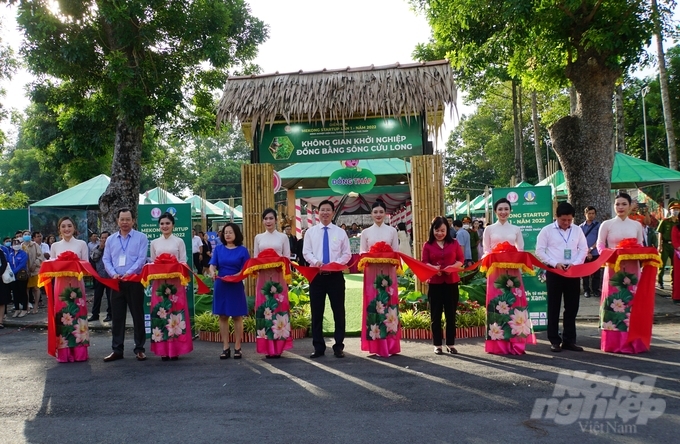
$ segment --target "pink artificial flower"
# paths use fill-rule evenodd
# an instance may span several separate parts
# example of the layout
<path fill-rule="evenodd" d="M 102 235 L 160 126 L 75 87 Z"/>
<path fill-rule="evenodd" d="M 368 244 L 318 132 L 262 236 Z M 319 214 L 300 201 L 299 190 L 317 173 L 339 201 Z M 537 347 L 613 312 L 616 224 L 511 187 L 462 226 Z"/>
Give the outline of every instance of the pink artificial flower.
<path fill-rule="evenodd" d="M 290 335 L 290 326 L 288 314 L 280 315 L 282 314 L 277 314 L 272 326 L 272 330 L 274 335 L 274 339 L 287 339 Z"/>
<path fill-rule="evenodd" d="M 527 336 L 531 334 L 532 328 L 528 315 L 528 312 L 525 310 L 514 309 L 514 314 L 510 315 L 511 319 L 508 323 L 512 330 L 512 334 L 520 336 Z"/>
<path fill-rule="evenodd" d="M 512 279 L 508 279 L 506 283 L 506 285 L 509 289 L 510 288 L 514 287 L 514 283 Z"/>
<path fill-rule="evenodd" d="M 503 329 L 496 323 L 494 323 L 489 326 L 488 334 L 491 340 L 501 340 L 504 338 L 504 334 Z"/>

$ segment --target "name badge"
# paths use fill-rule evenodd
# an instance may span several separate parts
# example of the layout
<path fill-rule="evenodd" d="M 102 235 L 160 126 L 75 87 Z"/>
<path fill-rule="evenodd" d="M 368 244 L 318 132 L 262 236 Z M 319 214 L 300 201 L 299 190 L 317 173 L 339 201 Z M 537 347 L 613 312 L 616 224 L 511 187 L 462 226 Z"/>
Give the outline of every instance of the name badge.
<path fill-rule="evenodd" d="M 120 255 L 118 261 L 118 266 L 120 267 L 125 266 L 126 262 L 126 257 L 124 255 Z"/>
<path fill-rule="evenodd" d="M 571 258 L 571 249 L 565 249 L 564 252 L 564 259 L 566 260 L 570 260 Z"/>

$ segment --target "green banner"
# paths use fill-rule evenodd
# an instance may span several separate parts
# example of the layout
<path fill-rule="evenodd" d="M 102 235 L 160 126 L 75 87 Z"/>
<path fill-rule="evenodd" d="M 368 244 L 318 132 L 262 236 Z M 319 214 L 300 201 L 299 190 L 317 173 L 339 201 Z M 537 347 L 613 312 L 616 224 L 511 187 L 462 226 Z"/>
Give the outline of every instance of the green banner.
<path fill-rule="evenodd" d="M 260 163 L 294 163 L 339 160 L 408 157 L 423 154 L 423 140 L 420 117 L 415 116 L 398 118 L 373 118 L 345 120 L 344 125 L 339 122 L 326 122 L 325 126 L 319 122 L 267 125 L 263 128 L 259 148 Z"/>
<path fill-rule="evenodd" d="M 173 234 L 183 240 L 185 244 L 187 253 L 187 263 L 190 268 L 193 269 L 191 238 L 192 238 L 191 225 L 191 206 L 188 202 L 179 204 L 156 204 L 158 205 L 144 204 L 138 206 L 138 230 L 147 235 L 149 242 L 161 236 L 158 220 L 163 213 L 167 212 L 173 215 L 175 220 L 175 224 Z M 151 321 L 150 314 L 151 292 L 151 285 L 145 290 L 146 297 L 144 306 L 145 314 L 145 326 L 148 339 L 151 335 Z M 187 301 L 191 323 L 193 326 L 194 305 L 193 278 L 189 284 L 186 291 Z M 150 252 L 147 250 L 147 257 L 150 257 Z"/>
<path fill-rule="evenodd" d="M 551 187 L 547 186 L 532 187 L 497 188 L 493 190 L 492 197 L 493 202 L 504 197 L 511 201 L 512 209 L 509 220 L 512 224 L 518 226 L 522 232 L 524 243 L 524 250 L 534 253 L 536 245 L 536 239 L 541 229 L 553 221 L 552 200 Z M 544 277 L 537 272 L 537 276 L 522 274 L 529 307 L 530 317 L 535 331 L 545 331 L 547 327 L 547 292 Z"/>
<path fill-rule="evenodd" d="M 331 174 L 328 180 L 329 188 L 333 191 L 340 194 L 348 194 L 352 192 L 359 194 L 364 194 L 372 190 L 376 182 L 376 177 L 370 170 L 357 168 L 344 168 L 335 171 Z"/>

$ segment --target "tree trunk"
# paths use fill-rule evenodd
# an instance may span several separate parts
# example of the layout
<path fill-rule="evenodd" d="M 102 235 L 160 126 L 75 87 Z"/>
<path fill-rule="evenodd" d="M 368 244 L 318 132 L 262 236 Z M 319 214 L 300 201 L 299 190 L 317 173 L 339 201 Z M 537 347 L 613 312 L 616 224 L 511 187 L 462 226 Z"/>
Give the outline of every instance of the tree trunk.
<path fill-rule="evenodd" d="M 542 155 L 541 143 L 537 107 L 537 96 L 536 91 L 532 91 L 531 96 L 532 118 L 534 137 L 534 149 L 536 160 L 536 164 L 538 173 L 538 177 L 539 181 L 544 180 L 546 176 L 545 171 Z"/>
<path fill-rule="evenodd" d="M 621 74 L 620 70 L 610 68 L 595 54 L 581 54 L 577 61 L 568 66 L 566 72 L 576 91 L 577 103 L 574 114 L 558 120 L 549 130 L 554 149 L 563 168 L 568 190 L 569 201 L 576 207 L 577 223 L 583 219 L 583 208 L 589 205 L 596 207 L 599 216 L 603 218 L 611 218 L 612 205 L 610 200 L 611 176 L 614 155 L 612 150 L 613 122 L 612 102 L 615 82 Z"/>
<path fill-rule="evenodd" d="M 518 113 L 518 108 L 517 85 L 516 81 L 513 79 L 511 83 L 512 89 L 513 124 L 514 134 L 514 146 L 515 154 L 514 158 L 515 170 L 515 176 L 520 182 L 522 179 L 522 154 L 520 132 Z"/>
<path fill-rule="evenodd" d="M 659 76 L 662 104 L 669 156 L 669 167 L 674 170 L 678 170 L 678 165 L 673 122 L 668 86 L 668 80 L 666 71 L 665 56 L 663 45 L 663 39 L 658 11 L 657 2 L 656 0 L 651 1 L 655 24 L 655 31 L 654 33 L 657 44 L 657 54 L 659 66 Z"/>
<path fill-rule="evenodd" d="M 615 147 L 616 151 L 621 153 L 625 153 L 625 117 L 623 99 L 623 85 L 619 83 L 616 87 L 615 101 L 616 117 L 616 142 Z"/>
<path fill-rule="evenodd" d="M 116 219 L 116 211 L 121 208 L 129 208 L 132 212 L 133 218 L 137 219 L 137 207 L 139 200 L 139 191 L 141 171 L 141 165 L 142 143 L 144 131 L 144 125 L 135 126 L 122 116 L 117 123 L 113 158 L 112 163 L 111 182 L 99 200 L 103 230 L 114 232 L 118 230 Z"/>
<path fill-rule="evenodd" d="M 569 87 L 570 101 L 570 115 L 574 115 L 576 111 L 577 103 L 577 96 L 575 87 L 573 85 Z"/>

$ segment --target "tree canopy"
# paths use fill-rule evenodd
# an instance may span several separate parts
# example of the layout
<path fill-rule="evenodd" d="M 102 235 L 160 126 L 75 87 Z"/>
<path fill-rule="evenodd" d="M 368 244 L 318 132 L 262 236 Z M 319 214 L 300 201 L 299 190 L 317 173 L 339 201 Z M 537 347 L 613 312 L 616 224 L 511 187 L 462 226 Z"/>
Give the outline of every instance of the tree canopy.
<path fill-rule="evenodd" d="M 201 125 L 201 118 L 188 122 L 188 116 L 201 116 L 200 106 L 212 102 L 213 94 L 222 87 L 230 69 L 239 68 L 246 72 L 252 68 L 248 63 L 256 56 L 257 46 L 267 38 L 267 27 L 251 14 L 244 0 L 176 0 L 128 1 L 94 0 L 56 3 L 46 0 L 16 0 L 18 7 L 18 22 L 25 35 L 25 43 L 22 52 L 29 69 L 39 77 L 39 87 L 54 84 L 73 106 L 72 114 L 64 124 L 75 125 L 83 131 L 80 137 L 67 141 L 75 156 L 97 151 L 108 144 L 114 147 L 111 163 L 111 184 L 100 200 L 106 228 L 114 227 L 113 212 L 122 205 L 135 209 L 141 178 L 145 132 L 149 128 L 169 124 L 177 128 L 187 125 Z M 84 126 L 92 124 L 91 119 L 80 120 L 79 112 L 83 107 L 90 117 L 103 113 L 97 123 L 111 126 L 115 130 L 101 133 L 113 136 L 113 140 L 96 140 L 97 127 L 90 134 Z"/>
<path fill-rule="evenodd" d="M 584 0 L 576 2 L 557 0 L 543 0 L 535 2 L 510 2 L 502 0 L 479 2 L 468 0 L 413 0 L 414 4 L 425 14 L 433 30 L 433 40 L 417 49 L 423 56 L 444 54 L 449 58 L 463 88 L 503 80 L 504 75 L 521 79 L 523 85 L 530 89 L 551 91 L 558 87 L 573 86 L 576 94 L 576 106 L 573 114 L 561 117 L 549 128 L 552 143 L 565 172 L 570 199 L 577 208 L 593 205 L 603 209 L 602 213 L 608 217 L 611 207 L 609 203 L 610 173 L 613 163 L 612 139 L 613 131 L 612 100 L 615 84 L 626 70 L 645 59 L 644 48 L 650 43 L 653 27 L 650 5 L 646 2 L 627 0 Z M 664 2 L 662 9 L 667 12 L 671 2 Z"/>

